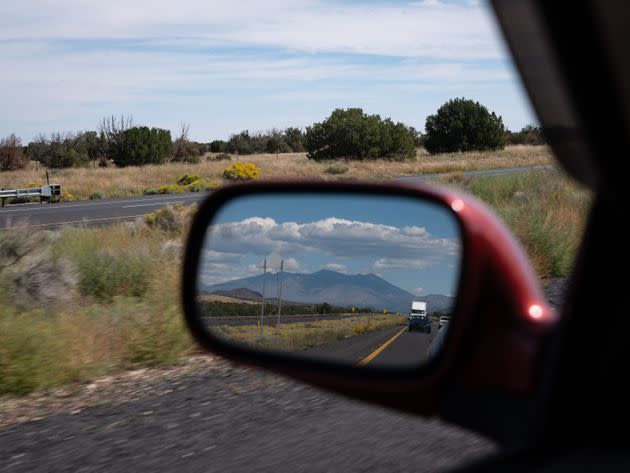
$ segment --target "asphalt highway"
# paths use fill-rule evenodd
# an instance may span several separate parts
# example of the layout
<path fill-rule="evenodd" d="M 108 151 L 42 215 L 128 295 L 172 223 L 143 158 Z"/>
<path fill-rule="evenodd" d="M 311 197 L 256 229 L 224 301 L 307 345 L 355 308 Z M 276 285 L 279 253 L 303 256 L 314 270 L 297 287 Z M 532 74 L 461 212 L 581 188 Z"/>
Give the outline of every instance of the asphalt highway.
<path fill-rule="evenodd" d="M 486 169 L 463 171 L 462 174 L 469 177 L 482 176 L 498 176 L 512 174 L 520 174 L 535 171 L 549 170 L 554 168 L 552 166 L 546 165 L 537 165 L 535 166 L 511 167 L 507 168 Z M 400 176 L 395 178 L 395 181 L 411 183 L 418 182 L 418 183 L 448 175 L 453 173 L 440 173 L 438 174 L 426 174 L 414 176 Z"/>
<path fill-rule="evenodd" d="M 0 209 L 0 229 L 21 225 L 26 225 L 30 227 L 56 227 L 66 225 L 90 225 L 108 223 L 123 220 L 132 220 L 170 204 L 190 205 L 203 199 L 207 193 L 183 193 L 176 194 L 153 196 L 142 196 L 119 199 L 96 200 L 46 204 L 34 203 L 11 205 Z"/>
<path fill-rule="evenodd" d="M 329 344 L 306 350 L 305 355 L 312 357 L 349 363 L 353 365 L 395 367 L 416 366 L 426 360 L 430 345 L 438 330 L 437 324 L 433 324 L 432 333 L 408 332 L 407 324 L 394 326 L 384 330 L 355 336 Z"/>
<path fill-rule="evenodd" d="M 67 225 L 92 225 L 105 224 L 123 220 L 132 220 L 170 204 L 190 205 L 203 199 L 208 193 L 183 193 L 153 196 L 141 196 L 117 199 L 81 201 L 63 203 L 47 204 L 33 203 L 9 205 L 0 209 L 0 230 L 19 225 L 32 227 L 51 228 Z M 487 175 L 491 176 L 529 172 L 533 169 L 544 169 L 549 167 L 541 166 L 534 167 L 519 167 L 465 171 L 464 175 L 472 176 Z M 445 174 L 427 174 L 415 176 L 399 176 L 395 181 L 412 185 L 438 178 Z"/>
<path fill-rule="evenodd" d="M 82 472 L 204 472 L 308 473 L 313 472 L 363 473 L 368 472 L 438 472 L 482 458 L 497 451 L 497 446 L 477 435 L 436 420 L 417 417 L 354 401 L 256 370 L 224 368 L 154 386 L 155 394 L 128 402 L 110 404 L 105 397 L 101 405 L 0 428 L 0 472 L 15 473 Z"/>

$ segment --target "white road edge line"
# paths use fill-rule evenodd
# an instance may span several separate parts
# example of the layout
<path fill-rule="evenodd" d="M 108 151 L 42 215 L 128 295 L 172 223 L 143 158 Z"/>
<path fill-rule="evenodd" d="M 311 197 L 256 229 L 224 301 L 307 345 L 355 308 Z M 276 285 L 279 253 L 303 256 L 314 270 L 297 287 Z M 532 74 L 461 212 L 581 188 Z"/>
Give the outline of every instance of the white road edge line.
<path fill-rule="evenodd" d="M 165 202 L 159 202 L 143 204 L 129 205 L 124 206 L 121 208 L 132 208 L 139 207 L 154 206 L 168 204 L 182 204 L 185 202 L 183 201 L 167 201 Z"/>
<path fill-rule="evenodd" d="M 53 204 L 49 208 L 49 204 L 43 205 L 41 210 L 48 209 L 71 209 L 79 207 L 102 205 L 106 205 L 117 206 L 118 204 L 138 202 L 137 198 L 135 200 L 128 200 L 113 202 L 110 200 L 103 200 L 102 202 L 98 202 L 79 204 L 75 204 L 59 206 Z M 5 213 L 13 212 L 30 211 L 34 209 L 28 208 L 20 208 L 18 209 L 4 209 L 0 210 L 0 214 Z M 173 196 L 172 199 L 182 199 L 182 196 Z M 197 195 L 188 197 L 192 200 L 196 199 Z M 168 199 L 168 197 L 161 196 L 157 199 Z M 154 199 L 142 199 L 148 201 L 154 202 Z M 200 197 L 206 195 L 202 193 L 199 193 Z"/>

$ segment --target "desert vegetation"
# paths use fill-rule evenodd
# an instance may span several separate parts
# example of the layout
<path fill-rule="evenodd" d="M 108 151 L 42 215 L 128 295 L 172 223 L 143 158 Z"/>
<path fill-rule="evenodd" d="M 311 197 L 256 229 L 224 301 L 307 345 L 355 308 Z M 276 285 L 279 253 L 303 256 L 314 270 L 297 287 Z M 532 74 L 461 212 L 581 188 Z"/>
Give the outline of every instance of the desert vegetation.
<path fill-rule="evenodd" d="M 314 347 L 364 333 L 369 333 L 404 324 L 407 320 L 407 316 L 379 315 L 362 315 L 364 316 L 351 317 L 331 320 L 285 323 L 280 325 L 279 330 L 274 326 L 264 328 L 264 337 L 259 339 L 260 329 L 257 325 L 223 325 L 212 328 L 213 333 L 230 340 L 244 344 L 261 348 L 292 351 Z"/>
<path fill-rule="evenodd" d="M 305 147 L 308 152 L 307 158 L 319 161 L 343 158 L 350 160 L 362 160 L 385 159 L 398 160 L 413 159 L 415 155 L 415 146 L 414 137 L 407 126 L 401 123 L 395 123 L 389 118 L 383 120 L 379 115 L 368 115 L 359 108 L 350 108 L 345 110 L 337 109 L 324 121 L 307 128 L 305 139 Z"/>
<path fill-rule="evenodd" d="M 194 209 L 174 206 L 163 209 L 135 222 L 119 223 L 108 227 L 70 228 L 34 232 L 17 228 L 0 233 L 0 393 L 18 394 L 62 384 L 87 380 L 97 376 L 137 367 L 174 362 L 194 352 L 195 348 L 183 325 L 179 297 L 180 262 L 183 236 Z M 517 236 L 530 258 L 540 278 L 566 276 L 571 270 L 591 199 L 590 194 L 565 177 L 553 172 L 530 174 L 471 178 L 455 173 L 442 180 L 447 184 L 465 189 L 492 206 Z M 347 318 L 334 328 L 328 322 L 313 326 L 293 325 L 282 329 L 281 335 L 268 341 L 289 349 L 304 348 L 307 332 L 309 340 L 327 341 L 377 327 L 377 319 L 369 318 L 352 323 Z M 234 329 L 239 335 L 247 342 L 251 329 Z M 258 304 L 247 304 L 249 313 Z M 393 321 L 392 315 L 383 320 Z"/>
<path fill-rule="evenodd" d="M 450 100 L 439 108 L 436 113 L 427 117 L 425 126 L 426 134 L 424 141 L 424 145 L 428 152 L 434 154 L 438 153 L 464 151 L 478 151 L 502 149 L 505 144 L 504 134 L 505 130 L 501 117 L 490 111 L 478 102 L 461 98 Z"/>
<path fill-rule="evenodd" d="M 431 154 L 452 152 L 493 150 L 502 149 L 504 144 L 541 145 L 545 143 L 541 128 L 528 124 L 519 133 L 504 129 L 501 117 L 477 102 L 459 98 L 450 100 L 426 118 L 425 135 L 413 127 L 375 114 L 367 114 L 360 108 L 336 109 L 326 119 L 305 128 L 291 127 L 281 130 L 273 128 L 265 132 L 244 130 L 233 134 L 226 140 L 216 139 L 202 144 L 189 139 L 190 124 L 182 122 L 176 136 L 172 136 L 170 130 L 135 124 L 132 117 L 112 116 L 102 119 L 95 130 L 64 133 L 41 134 L 25 145 L 13 134 L 0 140 L 0 172 L 26 168 L 33 162 L 47 169 L 144 166 L 158 165 L 171 162 L 197 164 L 206 159 L 220 160 L 229 158 L 230 154 L 243 155 L 300 153 L 307 150 L 307 157 L 316 161 L 343 160 L 413 160 L 421 149 Z"/>
<path fill-rule="evenodd" d="M 547 146 L 521 146 L 509 146 L 502 150 L 482 152 L 450 153 L 430 155 L 420 148 L 416 149 L 416 156 L 414 160 L 396 161 L 384 159 L 358 161 L 341 159 L 320 162 L 308 159 L 305 153 L 261 154 L 248 156 L 246 162 L 254 164 L 259 170 L 259 179 L 322 179 L 326 180 L 349 179 L 381 180 L 403 175 L 452 172 L 476 169 L 548 164 L 554 163 L 552 154 Z M 89 199 L 93 193 L 99 192 L 103 198 L 125 197 L 150 193 L 189 192 L 176 184 L 183 175 L 197 175 L 212 188 L 229 182 L 223 175 L 224 170 L 239 161 L 238 155 L 219 160 L 214 159 L 215 154 L 209 154 L 198 163 L 172 162 L 161 165 L 129 166 L 122 168 L 111 167 L 54 169 L 49 171 L 51 181 L 61 184 L 66 193 L 65 199 Z M 35 163 L 31 163 L 23 169 L 0 173 L 0 188 L 24 187 L 33 182 L 45 182 L 45 169 Z M 174 186 L 169 189 L 162 186 Z"/>
<path fill-rule="evenodd" d="M 261 305 L 260 301 L 240 301 L 208 300 L 208 297 L 214 298 L 222 296 L 209 296 L 205 295 L 200 297 L 199 305 L 201 313 L 206 317 L 252 317 L 261 315 Z M 286 302 L 282 304 L 281 314 L 286 315 L 295 315 L 318 314 L 322 315 L 339 314 L 345 314 L 351 311 L 361 314 L 374 313 L 374 309 L 369 307 L 354 307 L 354 308 L 335 306 L 325 302 L 320 304 L 298 304 Z M 278 312 L 278 305 L 277 300 L 266 300 L 264 314 L 268 316 L 275 316 Z"/>
<path fill-rule="evenodd" d="M 66 228 L 61 230 L 34 232 L 17 228 L 0 233 L 0 393 L 20 393 L 86 379 L 127 368 L 173 362 L 194 349 L 182 322 L 178 295 L 181 243 L 192 209 L 170 207 L 147 223 L 139 221 L 98 228 Z"/>
<path fill-rule="evenodd" d="M 536 272 L 540 278 L 567 276 L 572 268 L 576 252 L 580 244 L 585 223 L 591 202 L 591 193 L 565 176 L 553 171 L 540 171 L 535 173 L 509 175 L 498 177 L 486 176 L 470 179 L 460 174 L 454 174 L 443 179 L 443 182 L 463 189 L 479 198 L 493 208 L 517 237 L 524 248 Z"/>
<path fill-rule="evenodd" d="M 28 159 L 25 153 L 24 153 L 20 138 L 13 134 L 12 134 L 7 137 L 0 140 L 0 171 L 11 171 L 25 167 Z"/>

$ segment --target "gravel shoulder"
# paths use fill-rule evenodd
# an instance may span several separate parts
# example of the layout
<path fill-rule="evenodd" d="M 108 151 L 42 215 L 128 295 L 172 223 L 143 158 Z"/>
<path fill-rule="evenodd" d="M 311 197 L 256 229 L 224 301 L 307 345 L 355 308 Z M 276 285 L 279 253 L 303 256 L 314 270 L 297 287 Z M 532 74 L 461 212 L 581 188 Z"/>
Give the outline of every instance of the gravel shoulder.
<path fill-rule="evenodd" d="M 13 423 L 0 429 L 0 471 L 22 472 L 67 471 L 244 471 L 271 472 L 334 471 L 438 471 L 493 452 L 496 446 L 476 435 L 434 420 L 422 419 L 359 403 L 260 371 L 239 368 L 211 359 L 195 359 L 195 372 L 180 376 L 170 372 L 148 379 L 150 372 L 127 374 L 125 379 L 96 382 L 67 397 L 58 397 L 48 408 L 58 412 L 39 419 Z M 94 402 L 106 403 L 108 394 L 119 396 L 116 403 L 93 406 Z"/>

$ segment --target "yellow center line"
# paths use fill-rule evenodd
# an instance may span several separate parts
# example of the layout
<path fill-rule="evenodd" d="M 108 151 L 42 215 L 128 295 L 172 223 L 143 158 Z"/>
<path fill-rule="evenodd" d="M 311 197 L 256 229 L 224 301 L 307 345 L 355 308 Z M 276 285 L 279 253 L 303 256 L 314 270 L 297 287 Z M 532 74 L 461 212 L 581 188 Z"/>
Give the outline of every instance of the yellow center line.
<path fill-rule="evenodd" d="M 46 227 L 47 226 L 62 225 L 82 223 L 86 223 L 102 221 L 106 221 L 137 218 L 140 217 L 145 217 L 142 213 L 141 215 L 123 216 L 86 219 L 71 221 L 53 222 L 41 224 L 37 224 L 27 225 L 20 228 Z M 8 229 L 13 227 L 0 227 L 0 230 Z"/>
<path fill-rule="evenodd" d="M 407 329 L 404 327 L 388 340 L 380 346 L 367 356 L 358 362 L 357 366 L 364 366 L 372 360 L 377 356 L 398 337 Z"/>

